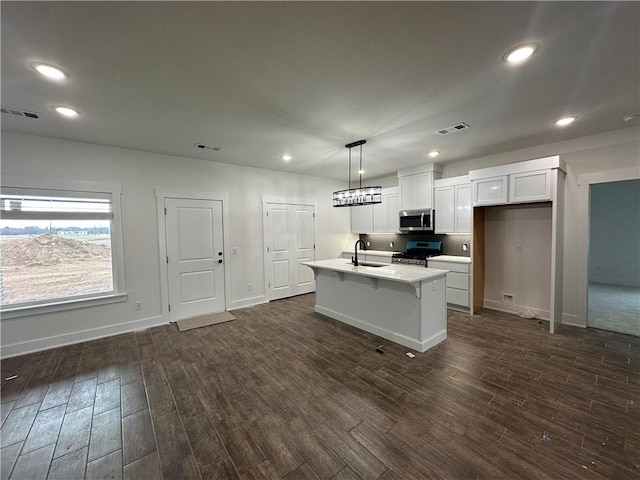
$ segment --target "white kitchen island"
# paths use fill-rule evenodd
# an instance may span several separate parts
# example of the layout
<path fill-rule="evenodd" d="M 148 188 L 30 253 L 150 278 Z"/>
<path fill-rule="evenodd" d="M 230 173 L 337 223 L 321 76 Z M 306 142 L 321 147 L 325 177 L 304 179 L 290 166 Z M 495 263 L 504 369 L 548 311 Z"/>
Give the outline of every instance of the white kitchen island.
<path fill-rule="evenodd" d="M 418 351 L 423 352 L 443 341 L 447 338 L 446 283 L 447 270 L 398 265 L 394 264 L 380 267 L 364 266 L 353 266 L 348 259 L 341 258 L 303 263 L 313 269 L 316 281 L 316 300 L 315 311 L 322 314 Z"/>

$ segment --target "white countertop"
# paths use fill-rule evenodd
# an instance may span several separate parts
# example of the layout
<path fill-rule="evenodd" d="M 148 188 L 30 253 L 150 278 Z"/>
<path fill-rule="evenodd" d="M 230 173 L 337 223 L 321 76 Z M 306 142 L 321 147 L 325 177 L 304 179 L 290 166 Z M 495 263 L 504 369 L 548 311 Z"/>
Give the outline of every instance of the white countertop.
<path fill-rule="evenodd" d="M 380 279 L 384 279 L 404 283 L 415 283 L 439 277 L 445 275 L 449 271 L 440 269 L 426 268 L 420 268 L 413 266 L 407 266 L 395 264 L 388 265 L 384 263 L 382 267 L 358 266 L 353 266 L 350 260 L 342 258 L 310 262 L 303 262 L 303 264 L 313 268 L 323 269 Z"/>
<path fill-rule="evenodd" d="M 362 254 L 367 255 L 386 256 L 390 257 L 394 254 L 396 253 L 400 253 L 401 252 L 393 251 L 389 251 L 367 250 L 363 250 L 359 249 L 358 251 L 359 255 Z M 343 250 L 344 253 L 347 253 L 352 255 L 355 253 L 353 249 L 346 249 L 348 250 Z"/>
<path fill-rule="evenodd" d="M 442 255 L 438 255 L 440 256 L 429 257 L 427 261 L 438 261 L 449 262 L 460 263 L 471 264 L 471 258 L 469 257 L 460 256 Z"/>

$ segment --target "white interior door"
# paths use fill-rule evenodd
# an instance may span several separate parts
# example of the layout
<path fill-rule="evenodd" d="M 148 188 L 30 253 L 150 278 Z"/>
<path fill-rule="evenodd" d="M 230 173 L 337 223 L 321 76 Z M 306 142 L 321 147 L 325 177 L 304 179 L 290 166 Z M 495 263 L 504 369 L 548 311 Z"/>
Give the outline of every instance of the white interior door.
<path fill-rule="evenodd" d="M 266 203 L 265 234 L 267 291 L 270 300 L 278 299 L 311 292 L 315 290 L 315 282 L 312 271 L 309 267 L 302 265 L 302 262 L 313 261 L 315 257 L 314 207 L 308 205 Z"/>
<path fill-rule="evenodd" d="M 165 198 L 168 287 L 170 308 L 169 312 L 170 322 L 199 315 L 220 312 L 225 310 L 223 247 L 222 201 Z"/>

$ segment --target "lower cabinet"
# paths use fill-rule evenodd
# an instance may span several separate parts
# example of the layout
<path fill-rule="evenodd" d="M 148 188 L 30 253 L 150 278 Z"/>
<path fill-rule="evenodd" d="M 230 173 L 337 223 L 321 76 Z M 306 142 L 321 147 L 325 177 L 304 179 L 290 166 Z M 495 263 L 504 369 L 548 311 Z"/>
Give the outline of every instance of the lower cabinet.
<path fill-rule="evenodd" d="M 468 308 L 470 307 L 470 264 L 455 262 L 450 262 L 434 260 L 428 260 L 428 267 L 446 270 L 450 270 L 446 277 L 446 297 L 447 303 L 453 306 L 458 306 Z"/>

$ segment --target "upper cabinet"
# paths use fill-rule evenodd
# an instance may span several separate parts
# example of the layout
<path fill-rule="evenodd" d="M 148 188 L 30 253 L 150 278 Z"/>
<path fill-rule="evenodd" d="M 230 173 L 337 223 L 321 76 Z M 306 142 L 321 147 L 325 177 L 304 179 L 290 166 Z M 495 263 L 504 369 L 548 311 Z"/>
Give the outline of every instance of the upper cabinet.
<path fill-rule="evenodd" d="M 360 234 L 371 233 L 373 230 L 373 205 L 363 205 L 357 206 L 349 207 L 351 215 L 351 229 L 352 233 Z"/>
<path fill-rule="evenodd" d="M 503 174 L 502 176 L 483 178 L 477 180 L 473 182 L 473 203 L 478 206 L 504 204 L 508 202 L 508 176 Z"/>
<path fill-rule="evenodd" d="M 536 171 L 531 171 L 509 175 L 509 202 L 515 203 L 518 202 L 531 202 L 551 200 L 551 169 Z"/>
<path fill-rule="evenodd" d="M 558 169 L 565 171 L 564 162 L 557 156 L 553 156 L 534 160 L 470 171 L 469 175 L 472 186 L 472 198 L 474 206 L 497 205 L 549 201 L 553 200 L 552 183 L 554 177 L 552 171 Z"/>
<path fill-rule="evenodd" d="M 398 171 L 400 195 L 400 210 L 408 210 L 429 209 L 434 208 L 433 182 L 441 177 L 442 167 L 440 165 L 433 163 Z"/>
<path fill-rule="evenodd" d="M 399 233 L 399 196 L 398 187 L 382 188 L 382 202 L 378 204 L 352 207 L 350 207 L 351 213 L 351 229 L 352 233 L 360 234 L 371 233 Z"/>
<path fill-rule="evenodd" d="M 471 185 L 468 174 L 463 176 L 453 177 L 434 181 L 435 226 L 435 234 L 458 233 L 471 233 Z"/>
<path fill-rule="evenodd" d="M 398 187 L 391 187 L 382 189 L 382 203 L 373 205 L 373 233 L 399 233 L 399 196 Z"/>

